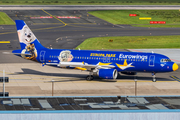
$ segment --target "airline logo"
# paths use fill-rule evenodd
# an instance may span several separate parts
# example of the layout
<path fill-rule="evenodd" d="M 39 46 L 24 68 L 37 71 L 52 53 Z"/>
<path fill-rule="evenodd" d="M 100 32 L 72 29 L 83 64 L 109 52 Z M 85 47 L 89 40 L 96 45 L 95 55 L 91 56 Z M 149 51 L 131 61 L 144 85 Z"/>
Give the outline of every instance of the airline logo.
<path fill-rule="evenodd" d="M 137 55 L 139 54 L 135 55 L 127 55 L 121 54 L 120 53 L 119 58 L 130 59 L 141 59 L 145 60 L 149 58 L 148 57 L 147 55 Z"/>
<path fill-rule="evenodd" d="M 123 65 L 119 64 L 116 63 L 116 64 L 120 69 L 124 70 L 130 67 L 135 67 L 131 65 L 133 64 L 132 63 L 128 64 L 127 63 L 126 58 Z"/>

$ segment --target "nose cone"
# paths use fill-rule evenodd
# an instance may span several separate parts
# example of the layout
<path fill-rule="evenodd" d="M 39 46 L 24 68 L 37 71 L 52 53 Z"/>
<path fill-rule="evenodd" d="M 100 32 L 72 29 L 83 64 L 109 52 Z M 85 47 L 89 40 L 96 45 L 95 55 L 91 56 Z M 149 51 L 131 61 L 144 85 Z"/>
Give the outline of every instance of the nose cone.
<path fill-rule="evenodd" d="M 176 71 L 178 68 L 178 66 L 175 62 L 172 67 L 173 71 Z"/>

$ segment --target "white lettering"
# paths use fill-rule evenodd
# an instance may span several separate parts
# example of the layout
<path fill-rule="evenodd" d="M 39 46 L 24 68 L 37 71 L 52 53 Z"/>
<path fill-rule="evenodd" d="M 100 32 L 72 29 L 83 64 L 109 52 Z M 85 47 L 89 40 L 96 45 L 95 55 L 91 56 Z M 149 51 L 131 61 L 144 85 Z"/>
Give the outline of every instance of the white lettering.
<path fill-rule="evenodd" d="M 142 55 L 137 55 L 139 54 L 135 55 L 127 55 L 121 54 L 120 53 L 119 58 L 121 58 L 128 59 L 126 58 L 131 59 L 144 59 L 142 60 L 148 59 L 148 56 Z"/>

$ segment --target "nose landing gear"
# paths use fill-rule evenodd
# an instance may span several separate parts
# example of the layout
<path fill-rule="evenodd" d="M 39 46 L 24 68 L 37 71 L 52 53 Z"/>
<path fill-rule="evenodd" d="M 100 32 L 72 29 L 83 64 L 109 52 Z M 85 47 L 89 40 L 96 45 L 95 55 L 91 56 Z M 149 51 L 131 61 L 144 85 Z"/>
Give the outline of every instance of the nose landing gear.
<path fill-rule="evenodd" d="M 157 73 L 153 72 L 152 73 L 152 79 L 153 77 L 152 81 L 155 82 L 156 82 L 155 74 Z"/>

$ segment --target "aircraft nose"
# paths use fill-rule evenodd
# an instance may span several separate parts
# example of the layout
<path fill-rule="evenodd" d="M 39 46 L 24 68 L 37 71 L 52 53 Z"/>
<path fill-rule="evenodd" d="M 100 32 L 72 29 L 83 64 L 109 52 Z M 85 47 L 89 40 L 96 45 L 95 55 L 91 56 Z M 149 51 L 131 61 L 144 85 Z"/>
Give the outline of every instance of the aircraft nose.
<path fill-rule="evenodd" d="M 178 68 L 178 66 L 175 62 L 172 67 L 173 71 L 176 71 Z"/>

